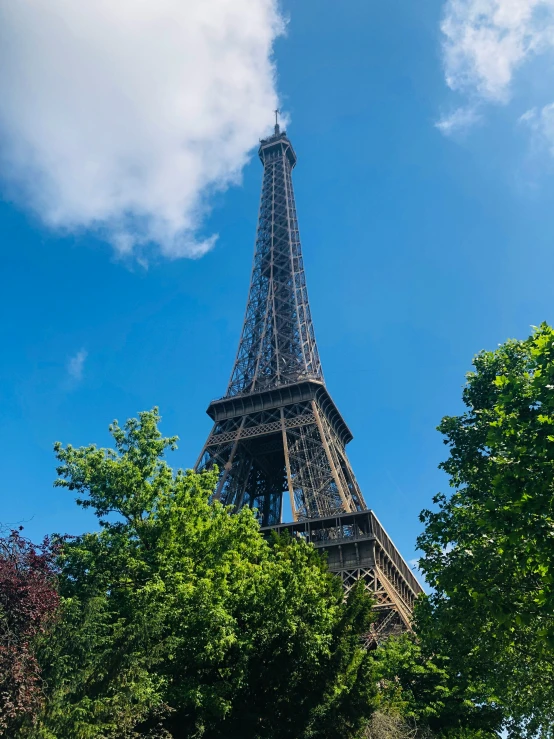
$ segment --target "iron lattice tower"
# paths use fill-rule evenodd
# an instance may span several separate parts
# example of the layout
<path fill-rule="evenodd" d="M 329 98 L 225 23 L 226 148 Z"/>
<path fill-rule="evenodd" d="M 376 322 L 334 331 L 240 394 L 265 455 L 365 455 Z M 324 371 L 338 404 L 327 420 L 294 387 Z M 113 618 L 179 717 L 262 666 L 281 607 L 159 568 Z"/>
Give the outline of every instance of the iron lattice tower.
<path fill-rule="evenodd" d="M 208 469 L 217 464 L 221 472 L 214 498 L 238 509 L 246 505 L 257 509 L 262 528 L 286 528 L 328 550 L 329 567 L 341 575 L 347 589 L 360 577 L 376 595 L 382 614 L 377 628 L 382 634 L 394 628 L 409 628 L 410 614 L 420 586 L 372 512 L 368 510 L 344 449 L 353 437 L 325 386 L 309 305 L 292 182 L 296 156 L 289 139 L 276 122 L 274 134 L 260 143 L 259 154 L 264 170 L 254 261 L 247 307 L 236 359 L 225 396 L 209 404 L 208 413 L 215 423 L 196 465 L 197 470 Z M 284 496 L 289 499 L 293 522 L 283 525 Z"/>

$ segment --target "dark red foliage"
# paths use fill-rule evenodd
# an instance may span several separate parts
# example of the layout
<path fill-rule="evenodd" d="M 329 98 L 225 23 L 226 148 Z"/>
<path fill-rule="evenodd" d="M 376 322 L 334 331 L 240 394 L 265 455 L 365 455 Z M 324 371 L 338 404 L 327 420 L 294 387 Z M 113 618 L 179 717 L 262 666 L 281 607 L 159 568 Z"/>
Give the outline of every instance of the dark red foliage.
<path fill-rule="evenodd" d="M 21 529 L 0 537 L 0 735 L 6 731 L 13 720 L 25 714 L 33 716 L 41 704 L 40 670 L 33 650 L 34 639 L 43 633 L 56 614 L 59 604 L 59 599 L 56 587 L 56 560 L 59 544 L 53 544 L 47 537 L 38 548 L 20 534 Z"/>

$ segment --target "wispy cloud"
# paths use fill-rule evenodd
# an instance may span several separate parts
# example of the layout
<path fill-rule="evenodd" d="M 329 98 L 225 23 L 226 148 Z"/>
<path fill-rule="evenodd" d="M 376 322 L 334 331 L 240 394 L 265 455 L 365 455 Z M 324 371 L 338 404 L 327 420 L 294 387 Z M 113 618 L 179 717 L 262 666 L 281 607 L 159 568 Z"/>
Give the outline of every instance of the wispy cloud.
<path fill-rule="evenodd" d="M 67 364 L 67 371 L 70 378 L 76 381 L 80 381 L 82 379 L 84 370 L 84 365 L 88 355 L 88 351 L 82 349 L 70 358 Z"/>
<path fill-rule="evenodd" d="M 510 88 L 514 73 L 526 60 L 554 45 L 554 0 L 448 0 L 441 28 L 445 38 L 443 46 L 446 80 L 451 89 L 472 94 L 490 101 L 505 102 L 510 98 Z"/>
<path fill-rule="evenodd" d="M 65 230 L 95 229 L 122 254 L 136 253 L 154 244 L 168 257 L 198 257 L 212 247 L 216 235 L 201 236 L 203 218 L 210 206 L 214 192 L 237 182 L 254 143 L 271 126 L 271 112 L 277 105 L 272 47 L 284 24 L 278 12 L 278 0 L 116 0 L 79 0 L 32 0 L 6 3 L 2 10 L 2 38 L 17 40 L 0 44 L 0 171 L 13 197 L 34 210 L 47 225 Z"/>
<path fill-rule="evenodd" d="M 540 108 L 533 108 L 527 111 L 520 117 L 518 122 L 526 127 L 531 131 L 535 144 L 541 149 L 547 149 L 554 158 L 554 102 Z"/>
<path fill-rule="evenodd" d="M 505 104 L 512 98 L 514 77 L 530 60 L 547 51 L 554 49 L 554 0 L 446 0 L 441 28 L 443 37 L 443 58 L 446 82 L 451 90 L 463 96 L 469 102 L 450 117 L 438 122 L 437 127 L 445 134 L 451 133 L 459 119 L 466 128 L 479 120 L 479 116 L 464 115 L 458 111 L 475 112 L 477 106 L 488 103 Z"/>
<path fill-rule="evenodd" d="M 442 117 L 435 125 L 440 131 L 446 135 L 452 135 L 458 133 L 462 133 L 466 131 L 481 119 L 482 116 L 472 107 L 459 107 L 451 113 Z"/>

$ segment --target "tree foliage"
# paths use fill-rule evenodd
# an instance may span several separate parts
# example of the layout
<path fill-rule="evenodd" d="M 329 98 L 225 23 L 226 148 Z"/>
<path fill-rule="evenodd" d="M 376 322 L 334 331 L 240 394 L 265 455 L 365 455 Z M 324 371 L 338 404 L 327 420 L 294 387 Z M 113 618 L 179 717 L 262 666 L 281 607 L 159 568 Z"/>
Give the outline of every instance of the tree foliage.
<path fill-rule="evenodd" d="M 39 548 L 21 535 L 21 528 L 0 537 L 0 735 L 12 735 L 23 716 L 33 720 L 42 703 L 41 674 L 34 649 L 36 637 L 44 632 L 55 616 L 59 602 L 56 586 L 56 561 L 57 547 L 46 538 Z"/>
<path fill-rule="evenodd" d="M 433 650 L 450 655 L 454 668 L 471 679 L 483 702 L 502 704 L 511 717 L 510 736 L 554 736 L 554 330 L 544 323 L 525 341 L 510 340 L 493 352 L 481 352 L 474 360 L 475 370 L 468 374 L 463 396 L 467 410 L 458 416 L 444 418 L 439 428 L 450 450 L 450 457 L 442 465 L 456 491 L 449 497 L 441 494 L 434 498 L 439 510 L 422 512 L 425 529 L 418 542 L 424 554 L 420 565 L 434 592 L 418 611 L 418 628 Z"/>
<path fill-rule="evenodd" d="M 499 707 L 482 702 L 480 693 L 476 691 L 469 672 L 460 672 L 447 655 L 426 650 L 425 639 L 409 633 L 396 637 L 390 637 L 374 653 L 379 681 L 379 701 L 380 713 L 398 719 L 397 724 L 418 736 L 437 736 L 453 739 L 460 737 L 491 739 L 497 737 L 503 726 L 504 715 Z"/>
<path fill-rule="evenodd" d="M 358 736 L 377 701 L 373 660 L 362 648 L 360 637 L 370 627 L 372 602 L 362 588 L 354 591 L 345 604 L 340 582 L 330 574 L 318 553 L 306 544 L 284 539 L 263 540 L 254 513 L 247 508 L 235 515 L 218 503 L 209 504 L 217 473 L 172 472 L 163 455 L 175 446 L 176 438 L 163 438 L 158 429 L 159 417 L 156 408 L 121 426 L 112 424 L 115 450 L 56 445 L 59 478 L 56 484 L 77 493 L 79 505 L 92 508 L 100 520 L 100 530 L 65 543 L 61 557 L 60 591 L 64 615 L 51 639 L 43 640 L 40 654 L 49 687 L 48 701 L 37 725 L 27 725 L 19 735 L 47 739 L 88 739 L 94 737 L 253 738 L 343 738 Z"/>

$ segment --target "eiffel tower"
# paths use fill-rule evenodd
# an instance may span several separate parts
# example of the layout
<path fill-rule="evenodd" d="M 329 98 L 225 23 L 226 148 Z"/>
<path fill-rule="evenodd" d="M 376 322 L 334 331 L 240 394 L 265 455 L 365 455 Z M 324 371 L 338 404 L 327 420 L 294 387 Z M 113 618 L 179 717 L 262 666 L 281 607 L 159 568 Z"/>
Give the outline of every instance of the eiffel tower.
<path fill-rule="evenodd" d="M 372 511 L 368 510 L 344 449 L 353 436 L 326 388 L 312 324 L 292 183 L 292 171 L 298 160 L 285 131 L 281 131 L 276 114 L 274 134 L 260 143 L 259 156 L 264 168 L 255 253 L 249 295 L 238 350 L 225 397 L 210 403 L 207 412 L 215 423 L 195 467 L 199 471 L 217 465 L 221 474 L 213 497 L 238 510 L 245 505 L 257 509 L 263 532 L 285 532 L 310 542 L 327 553 L 328 567 L 342 578 L 346 592 L 361 578 L 376 600 L 379 617 L 370 639 L 376 641 L 392 632 L 408 630 L 415 599 L 422 590 L 413 574 Z M 286 499 L 292 521 L 284 522 Z"/>

